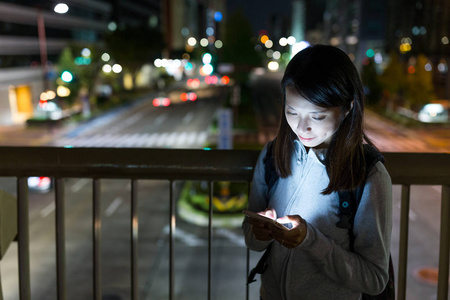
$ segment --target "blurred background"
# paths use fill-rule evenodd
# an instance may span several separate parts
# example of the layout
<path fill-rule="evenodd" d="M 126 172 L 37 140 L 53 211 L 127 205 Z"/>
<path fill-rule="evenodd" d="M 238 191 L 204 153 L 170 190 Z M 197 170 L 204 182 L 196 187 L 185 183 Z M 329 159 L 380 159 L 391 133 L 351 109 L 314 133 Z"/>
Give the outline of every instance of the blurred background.
<path fill-rule="evenodd" d="M 367 105 L 365 125 L 367 133 L 381 151 L 450 153 L 449 103 L 450 99 L 450 0 L 277 0 L 6 0 L 0 0 L 0 146 L 175 148 L 192 149 L 259 149 L 275 136 L 280 116 L 280 82 L 284 69 L 292 56 L 309 45 L 327 44 L 339 47 L 347 53 L 360 72 L 364 85 Z M 208 182 L 176 182 L 174 194 L 177 198 L 176 271 L 176 299 L 205 299 L 208 207 Z M 247 204 L 246 185 L 218 181 L 214 186 L 214 252 L 213 299 L 244 299 L 246 251 L 241 232 L 242 210 Z M 168 233 L 168 182 L 141 180 L 139 192 L 139 279 L 140 299 L 167 299 Z M 436 299 L 436 292 L 441 186 L 412 186 L 411 199 L 407 299 Z M 102 242 L 103 300 L 130 299 L 128 231 L 130 182 L 124 180 L 102 180 Z M 91 180 L 84 178 L 68 178 L 66 182 L 67 279 L 68 299 L 92 299 Z M 55 210 L 53 178 L 42 176 L 29 179 L 32 293 L 34 299 L 56 299 L 55 270 L 55 236 L 53 227 Z M 13 243 L 0 264 L 4 299 L 18 300 L 17 243 Z M 394 227 L 392 252 L 395 267 L 398 261 L 398 228 L 400 208 L 400 186 L 394 186 Z M 0 188 L 16 195 L 15 178 L 0 178 Z M 252 300 L 258 298 L 257 282 L 251 289 Z"/>

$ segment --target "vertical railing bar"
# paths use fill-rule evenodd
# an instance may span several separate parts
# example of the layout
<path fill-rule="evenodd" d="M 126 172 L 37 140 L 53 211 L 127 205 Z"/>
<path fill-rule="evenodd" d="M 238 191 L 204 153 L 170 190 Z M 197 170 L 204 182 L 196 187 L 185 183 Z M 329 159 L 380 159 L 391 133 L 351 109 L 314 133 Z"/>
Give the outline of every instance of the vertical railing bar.
<path fill-rule="evenodd" d="M 138 224 L 137 203 L 137 180 L 132 179 L 131 184 L 131 282 L 132 286 L 131 291 L 131 300 L 138 300 L 139 297 L 138 292 L 138 230 L 139 222 Z"/>
<path fill-rule="evenodd" d="M 245 282 L 247 281 L 247 277 L 250 271 L 250 252 L 249 248 L 246 248 L 246 267 Z M 247 183 L 248 185 L 247 198 L 249 201 L 251 189 L 251 184 L 249 180 Z M 249 300 L 249 284 L 246 284 L 246 300 Z"/>
<path fill-rule="evenodd" d="M 406 299 L 406 290 L 407 268 L 408 242 L 409 222 L 410 193 L 410 185 L 402 185 L 401 196 L 401 206 L 400 229 L 400 240 L 399 251 L 398 284 L 398 299 L 402 300 Z"/>
<path fill-rule="evenodd" d="M 102 296 L 101 283 L 101 218 L 100 187 L 100 179 L 93 179 L 93 253 L 93 275 L 94 281 L 93 285 L 94 291 L 94 300 L 101 300 Z"/>
<path fill-rule="evenodd" d="M 56 238 L 56 252 L 57 290 L 57 300 L 65 300 L 67 292 L 66 291 L 66 266 L 65 243 L 65 207 L 64 184 L 64 179 L 58 177 L 55 181 L 55 216 Z"/>
<path fill-rule="evenodd" d="M 440 235 L 439 263 L 438 278 L 438 284 L 437 299 L 442 300 L 447 299 L 448 295 L 448 291 L 449 265 L 449 258 L 450 244 L 449 240 L 450 230 L 450 186 L 442 186 L 441 214 Z"/>
<path fill-rule="evenodd" d="M 18 216 L 18 253 L 19 275 L 19 298 L 22 300 L 30 300 L 31 296 L 30 291 L 30 262 L 29 239 L 29 207 L 28 190 L 27 177 L 19 177 L 17 180 L 17 192 L 18 200 L 17 204 Z"/>
<path fill-rule="evenodd" d="M 209 181 L 209 204 L 208 225 L 208 298 L 206 299 L 210 300 L 212 296 L 211 284 L 212 272 L 212 256 L 211 258 L 212 252 L 212 233 L 213 203 L 213 193 L 214 189 L 213 185 L 213 181 Z"/>
<path fill-rule="evenodd" d="M 174 270 L 174 243 L 176 224 L 175 204 L 174 195 L 174 191 L 175 185 L 173 179 L 170 182 L 170 218 L 169 222 L 170 226 L 169 233 L 169 300 L 174 299 L 174 288 L 175 280 L 174 275 L 175 277 Z"/>

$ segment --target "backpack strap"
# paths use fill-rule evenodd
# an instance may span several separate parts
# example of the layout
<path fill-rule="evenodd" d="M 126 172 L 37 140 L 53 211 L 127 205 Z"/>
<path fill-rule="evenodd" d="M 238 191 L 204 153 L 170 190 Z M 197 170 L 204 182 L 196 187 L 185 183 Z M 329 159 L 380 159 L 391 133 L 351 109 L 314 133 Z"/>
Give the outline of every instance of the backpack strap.
<path fill-rule="evenodd" d="M 364 188 L 368 175 L 370 171 L 378 161 L 384 162 L 384 158 L 380 152 L 375 148 L 367 144 L 364 144 L 364 156 L 366 168 L 365 177 L 363 183 L 358 187 L 354 190 L 346 191 L 338 191 L 339 199 L 339 215 L 340 219 L 335 225 L 340 228 L 349 229 L 350 237 L 352 242 L 353 242 L 354 236 L 352 231 L 354 218 L 362 196 Z M 354 246 L 351 242 L 351 248 Z"/>

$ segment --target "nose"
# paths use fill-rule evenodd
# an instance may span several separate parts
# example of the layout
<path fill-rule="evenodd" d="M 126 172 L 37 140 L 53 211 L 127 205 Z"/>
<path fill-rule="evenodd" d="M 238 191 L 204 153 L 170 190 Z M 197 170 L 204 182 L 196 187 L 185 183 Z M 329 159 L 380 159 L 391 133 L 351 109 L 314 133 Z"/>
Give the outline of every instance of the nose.
<path fill-rule="evenodd" d="M 300 133 L 304 132 L 308 132 L 312 130 L 309 118 L 300 118 L 297 125 L 298 132 Z"/>

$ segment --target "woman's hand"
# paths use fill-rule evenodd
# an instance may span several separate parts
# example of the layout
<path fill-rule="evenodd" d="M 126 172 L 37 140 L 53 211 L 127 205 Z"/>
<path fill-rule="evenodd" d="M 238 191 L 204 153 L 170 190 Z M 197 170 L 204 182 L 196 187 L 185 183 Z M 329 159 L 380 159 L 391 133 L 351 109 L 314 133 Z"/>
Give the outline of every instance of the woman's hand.
<path fill-rule="evenodd" d="M 263 241 L 269 241 L 273 239 L 273 237 L 272 230 L 268 228 L 268 226 L 264 223 L 258 220 L 253 218 L 249 218 L 249 223 L 252 227 L 253 234 L 255 235 L 256 239 Z M 276 220 L 277 216 L 276 211 L 273 209 L 269 208 L 264 211 L 257 213 L 263 216 L 267 217 L 271 219 Z"/>
<path fill-rule="evenodd" d="M 286 216 L 276 219 L 280 223 L 291 223 L 293 227 L 288 231 L 279 230 L 277 229 L 272 231 L 272 235 L 274 239 L 278 241 L 279 243 L 287 248 L 291 249 L 296 247 L 302 243 L 306 236 L 307 228 L 305 220 L 298 215 L 290 215 Z"/>

